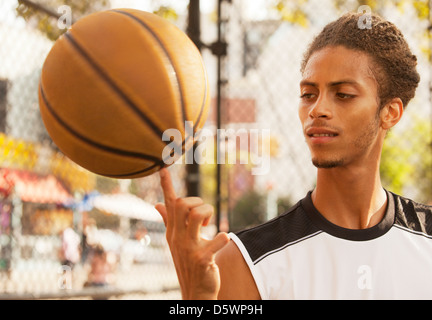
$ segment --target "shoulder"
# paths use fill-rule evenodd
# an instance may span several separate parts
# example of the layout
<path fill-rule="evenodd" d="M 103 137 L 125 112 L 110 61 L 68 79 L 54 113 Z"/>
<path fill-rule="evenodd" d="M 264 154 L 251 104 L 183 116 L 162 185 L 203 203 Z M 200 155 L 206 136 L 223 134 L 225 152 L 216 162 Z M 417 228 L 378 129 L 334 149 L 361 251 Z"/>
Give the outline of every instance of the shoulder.
<path fill-rule="evenodd" d="M 238 248 L 234 242 L 230 241 L 227 245 L 218 252 L 216 256 L 216 263 L 219 269 L 220 277 L 220 287 L 218 299 L 223 300 L 260 300 L 260 295 L 251 272 L 247 264 Z"/>
<path fill-rule="evenodd" d="M 320 230 L 315 227 L 306 212 L 307 201 L 311 201 L 309 194 L 283 214 L 261 225 L 230 234 L 231 240 L 224 248 L 217 253 L 216 259 L 216 263 L 219 267 L 221 279 L 221 286 L 219 296 L 220 299 L 260 299 L 260 294 L 256 282 L 252 273 L 253 265 L 258 262 L 261 258 L 289 245 L 298 243 L 316 233 Z"/>
<path fill-rule="evenodd" d="M 248 253 L 253 263 L 256 263 L 261 258 L 274 251 L 299 242 L 315 234 L 320 231 L 312 222 L 305 210 L 304 204 L 310 200 L 309 194 L 307 197 L 297 203 L 283 214 L 261 225 L 235 233 L 235 236 Z"/>
<path fill-rule="evenodd" d="M 432 236 L 432 206 L 424 204 L 419 203 L 410 199 L 390 192 L 390 194 L 394 196 L 395 210 L 395 225 L 408 230 L 409 231 L 421 233 L 428 236 Z"/>

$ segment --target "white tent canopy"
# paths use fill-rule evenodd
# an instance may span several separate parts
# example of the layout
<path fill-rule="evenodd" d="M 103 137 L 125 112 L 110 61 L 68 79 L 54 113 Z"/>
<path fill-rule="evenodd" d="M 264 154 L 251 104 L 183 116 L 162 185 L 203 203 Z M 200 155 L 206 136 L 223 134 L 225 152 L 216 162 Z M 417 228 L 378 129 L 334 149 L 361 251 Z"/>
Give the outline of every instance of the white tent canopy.
<path fill-rule="evenodd" d="M 161 222 L 163 221 L 159 213 L 154 207 L 154 206 L 143 200 L 142 199 L 131 194 L 123 193 L 118 194 L 106 195 L 100 195 L 96 196 L 92 199 L 92 203 L 94 207 L 102 211 L 121 216 L 148 221 Z"/>

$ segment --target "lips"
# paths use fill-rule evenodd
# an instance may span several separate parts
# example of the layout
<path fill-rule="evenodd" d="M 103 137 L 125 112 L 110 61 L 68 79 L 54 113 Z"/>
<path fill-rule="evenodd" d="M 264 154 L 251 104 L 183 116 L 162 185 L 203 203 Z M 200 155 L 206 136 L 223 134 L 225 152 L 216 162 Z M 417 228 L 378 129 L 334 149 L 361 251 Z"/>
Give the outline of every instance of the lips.
<path fill-rule="evenodd" d="M 327 128 L 317 127 L 311 127 L 307 129 L 306 128 L 305 132 L 310 141 L 314 143 L 327 143 L 333 141 L 339 134 L 335 131 Z"/>
<path fill-rule="evenodd" d="M 333 137 L 337 135 L 338 134 L 312 134 L 308 136 L 312 137 Z"/>

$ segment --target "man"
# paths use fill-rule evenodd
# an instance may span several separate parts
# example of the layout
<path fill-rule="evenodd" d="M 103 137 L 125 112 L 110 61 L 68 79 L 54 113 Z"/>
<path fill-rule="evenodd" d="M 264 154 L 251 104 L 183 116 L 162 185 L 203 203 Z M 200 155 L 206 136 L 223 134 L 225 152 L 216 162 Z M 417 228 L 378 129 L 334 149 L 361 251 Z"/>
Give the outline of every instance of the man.
<path fill-rule="evenodd" d="M 396 195 L 382 188 L 379 173 L 379 166 L 383 142 L 387 132 L 398 123 L 419 82 L 419 76 L 416 70 L 416 58 L 410 51 L 400 31 L 392 24 L 373 14 L 370 28 L 359 28 L 359 14 L 348 14 L 326 26 L 314 40 L 305 55 L 301 71 L 299 116 L 314 165 L 318 168 L 316 188 L 286 213 L 262 225 L 230 235 L 220 233 L 212 240 L 201 239 L 199 231 L 201 225 L 207 225 L 212 213 L 212 207 L 195 197 L 181 199 L 176 197 L 167 169 L 161 170 L 161 182 L 165 197 L 165 205 L 156 205 L 167 226 L 167 235 L 184 299 L 369 299 L 432 298 L 432 208 Z"/>

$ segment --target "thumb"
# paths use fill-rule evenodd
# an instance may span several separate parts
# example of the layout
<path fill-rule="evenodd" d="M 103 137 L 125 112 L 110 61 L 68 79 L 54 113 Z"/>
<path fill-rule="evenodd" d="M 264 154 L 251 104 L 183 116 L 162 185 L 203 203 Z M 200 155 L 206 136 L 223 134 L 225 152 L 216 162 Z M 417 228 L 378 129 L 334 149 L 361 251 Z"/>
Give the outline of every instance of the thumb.
<path fill-rule="evenodd" d="M 219 232 L 214 238 L 214 239 L 208 242 L 207 247 L 210 251 L 214 254 L 224 247 L 230 240 L 230 238 L 228 234 L 224 232 Z"/>

